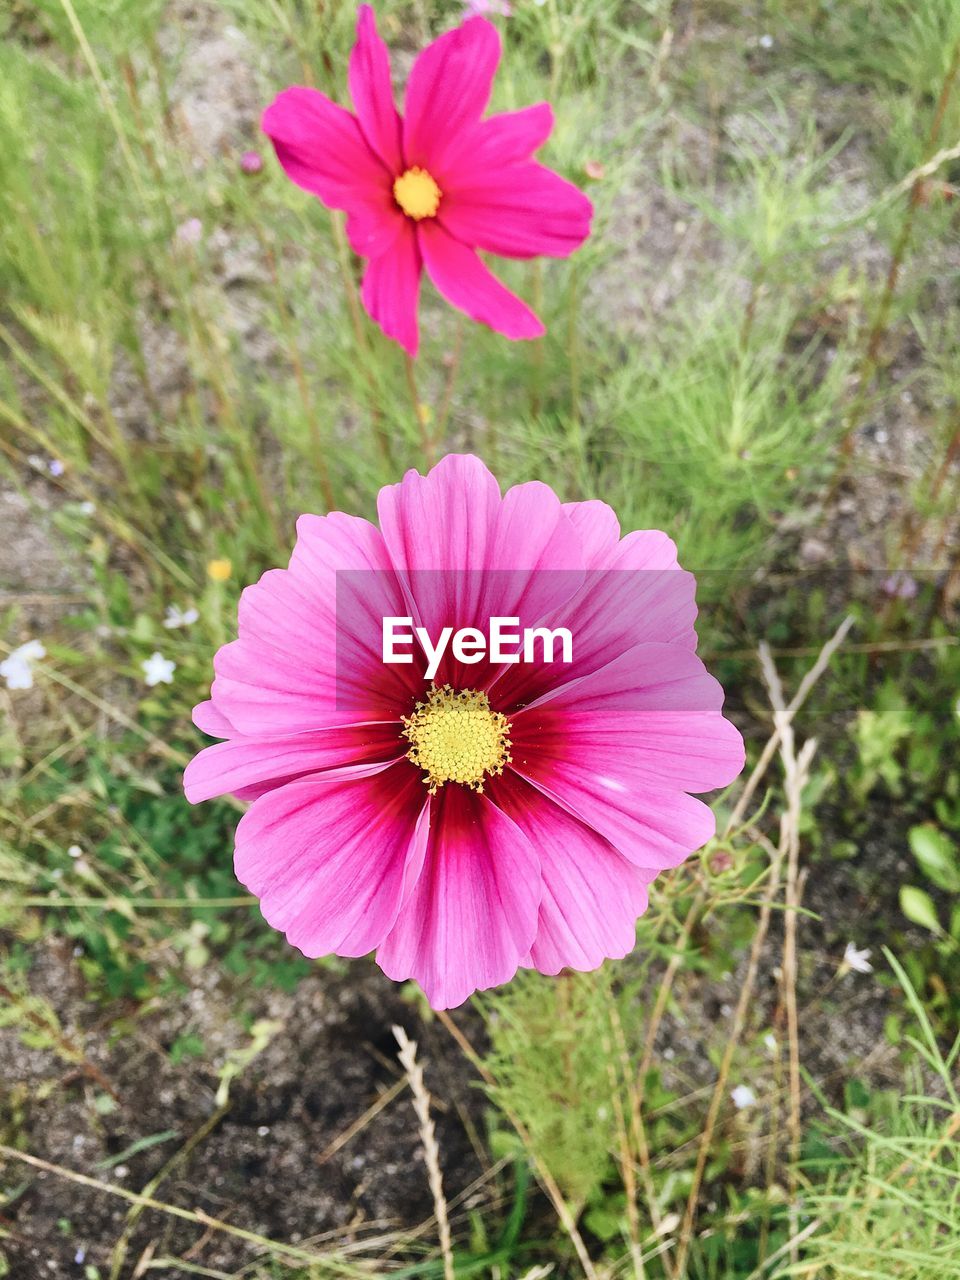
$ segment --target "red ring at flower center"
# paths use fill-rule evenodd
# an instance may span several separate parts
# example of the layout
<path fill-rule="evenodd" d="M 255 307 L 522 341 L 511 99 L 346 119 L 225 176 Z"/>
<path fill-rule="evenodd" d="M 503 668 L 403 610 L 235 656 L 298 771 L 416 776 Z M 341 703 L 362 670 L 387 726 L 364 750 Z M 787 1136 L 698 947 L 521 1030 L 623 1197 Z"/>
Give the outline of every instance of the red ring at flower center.
<path fill-rule="evenodd" d="M 436 215 L 442 195 L 440 188 L 430 173 L 418 166 L 413 166 L 395 179 L 393 186 L 393 192 L 396 202 L 405 214 L 417 221 Z"/>

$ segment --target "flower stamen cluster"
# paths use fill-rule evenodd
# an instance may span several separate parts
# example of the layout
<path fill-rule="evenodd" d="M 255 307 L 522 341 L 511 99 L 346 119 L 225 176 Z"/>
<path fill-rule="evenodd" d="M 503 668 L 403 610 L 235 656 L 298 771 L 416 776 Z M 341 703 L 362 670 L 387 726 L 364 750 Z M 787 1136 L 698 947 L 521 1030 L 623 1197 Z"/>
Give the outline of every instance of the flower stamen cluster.
<path fill-rule="evenodd" d="M 405 214 L 416 221 L 435 216 L 439 208 L 442 192 L 431 174 L 418 166 L 413 166 L 397 177 L 393 185 L 393 192 L 396 202 Z"/>
<path fill-rule="evenodd" d="M 485 777 L 499 775 L 510 761 L 510 723 L 503 714 L 492 710 L 486 692 L 475 690 L 455 690 L 449 685 L 431 688 L 426 700 L 417 703 L 412 714 L 402 718 L 404 736 L 411 743 L 407 758 L 424 771 L 424 782 L 432 796 L 446 781 L 459 783 L 482 794 Z"/>

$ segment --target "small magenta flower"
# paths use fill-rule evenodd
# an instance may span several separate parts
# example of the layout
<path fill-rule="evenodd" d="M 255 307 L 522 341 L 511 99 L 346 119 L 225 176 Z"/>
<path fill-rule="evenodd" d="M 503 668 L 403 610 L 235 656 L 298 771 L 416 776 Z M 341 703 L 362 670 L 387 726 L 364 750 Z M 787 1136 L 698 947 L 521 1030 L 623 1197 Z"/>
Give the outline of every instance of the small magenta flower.
<path fill-rule="evenodd" d="M 361 5 L 348 78 L 356 115 L 311 88 L 286 88 L 265 111 L 262 124 L 288 177 L 329 207 L 347 212 L 347 234 L 354 252 L 368 260 L 362 283 L 363 305 L 385 333 L 415 357 L 419 342 L 418 307 L 422 272 L 453 306 L 511 339 L 539 338 L 545 331 L 537 315 L 490 273 L 478 251 L 511 258 L 565 257 L 576 251 L 589 234 L 593 205 L 578 188 L 531 158 L 552 132 L 554 113 L 547 102 L 484 118 L 501 52 L 498 29 L 483 17 L 474 17 L 434 41 L 417 57 L 407 83 L 403 118 L 394 104 L 388 53 L 369 5 Z"/>
<path fill-rule="evenodd" d="M 546 485 L 528 482 L 504 493 L 479 458 L 450 455 L 423 477 L 413 471 L 378 495 L 379 527 L 342 513 L 301 516 L 289 568 L 270 571 L 240 596 L 238 637 L 217 652 L 211 697 L 193 712 L 198 728 L 224 741 L 200 751 L 184 773 L 187 798 L 195 803 L 229 792 L 253 803 L 236 828 L 236 876 L 259 898 L 264 917 L 306 955 L 375 956 L 389 978 L 418 981 L 435 1009 L 457 1006 L 474 991 L 506 982 L 522 965 L 555 975 L 565 967 L 586 971 L 632 950 L 651 881 L 713 837 L 716 821 L 709 807 L 689 794 L 728 785 L 744 765 L 741 735 L 721 714 L 723 692 L 695 653 L 695 581 L 679 567 L 673 542 L 657 530 L 621 535 L 615 513 L 601 501 L 563 504 Z M 386 663 L 380 626 L 414 615 L 430 637 L 446 629 L 487 631 L 495 618 L 572 634 L 569 660 L 502 663 L 451 650 L 430 679 L 426 647 L 404 663 Z"/>
<path fill-rule="evenodd" d="M 247 174 L 255 174 L 260 172 L 263 167 L 263 158 L 259 152 L 251 149 L 244 152 L 241 157 L 240 166 L 243 172 Z"/>

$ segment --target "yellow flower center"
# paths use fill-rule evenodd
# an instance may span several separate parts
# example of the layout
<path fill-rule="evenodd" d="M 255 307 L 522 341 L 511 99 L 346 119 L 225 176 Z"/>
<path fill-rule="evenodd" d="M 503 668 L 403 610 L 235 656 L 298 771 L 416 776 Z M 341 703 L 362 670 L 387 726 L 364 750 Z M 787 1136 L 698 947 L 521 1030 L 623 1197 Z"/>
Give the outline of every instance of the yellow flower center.
<path fill-rule="evenodd" d="M 510 723 L 504 715 L 491 709 L 487 695 L 477 690 L 453 690 L 451 686 L 432 687 L 424 701 L 418 702 L 410 716 L 402 718 L 404 726 L 403 735 L 411 744 L 407 757 L 425 773 L 424 780 L 432 796 L 447 781 L 457 782 L 481 793 L 486 775 L 499 775 L 510 760 Z"/>
<path fill-rule="evenodd" d="M 397 203 L 406 215 L 418 221 L 424 218 L 436 216 L 442 193 L 433 177 L 426 170 L 414 165 L 396 179 L 393 185 L 393 192 Z"/>

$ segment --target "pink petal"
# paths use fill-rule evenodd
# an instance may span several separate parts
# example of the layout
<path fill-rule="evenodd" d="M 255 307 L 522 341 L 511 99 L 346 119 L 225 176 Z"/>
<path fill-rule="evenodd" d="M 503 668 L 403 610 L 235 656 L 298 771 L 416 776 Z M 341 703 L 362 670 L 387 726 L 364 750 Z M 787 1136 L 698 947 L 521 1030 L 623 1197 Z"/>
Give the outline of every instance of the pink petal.
<path fill-rule="evenodd" d="M 242 818 L 236 832 L 235 870 L 238 878 L 259 900 L 264 918 L 307 956 L 316 957 L 331 953 L 347 956 L 367 955 L 389 933 L 399 911 L 406 884 L 417 875 L 423 859 L 429 822 L 426 794 L 416 771 L 405 761 L 366 777 L 301 779 L 262 796 Z"/>
<path fill-rule="evenodd" d="M 515 777 L 493 781 L 490 795 L 529 839 L 540 859 L 543 885 L 537 932 L 528 963 L 544 974 L 556 975 L 565 967 L 583 971 L 595 969 L 606 959 L 620 959 L 633 949 L 636 939 L 636 920 L 646 910 L 651 873 L 629 863 L 606 839 Z"/>
<path fill-rule="evenodd" d="M 435 1010 L 460 1005 L 473 991 L 492 987 L 511 979 L 535 938 L 541 886 L 538 858 L 528 840 L 511 820 L 488 799 L 460 786 L 446 785 L 431 803 L 431 836 L 423 869 L 391 932 L 377 952 L 377 963 L 394 980 L 416 979 Z"/>
<path fill-rule="evenodd" d="M 371 150 L 381 158 L 392 174 L 397 175 L 403 171 L 401 122 L 393 97 L 388 49 L 378 34 L 373 9 L 364 3 L 358 10 L 356 42 L 350 56 L 348 77 L 350 92 L 363 134 Z"/>
<path fill-rule="evenodd" d="M 399 233 L 390 249 L 368 262 L 362 285 L 362 300 L 367 311 L 389 337 L 395 340 L 414 358 L 417 354 L 419 338 L 418 321 L 418 305 L 422 264 L 416 234 L 411 221 L 400 215 Z"/>
<path fill-rule="evenodd" d="M 444 168 L 449 156 L 455 153 L 464 134 L 477 125 L 489 101 L 493 79 L 500 57 L 500 37 L 494 25 L 482 17 L 476 17 L 438 38 L 419 54 L 411 70 L 406 87 L 404 119 L 404 149 L 406 165 L 426 168 L 443 185 Z"/>
<path fill-rule="evenodd" d="M 202 732 L 212 737 L 223 738 L 229 738 L 236 735 L 236 731 L 222 712 L 216 708 L 212 700 L 207 700 L 196 705 L 192 714 L 193 723 Z"/>
<path fill-rule="evenodd" d="M 215 659 L 214 703 L 241 735 L 267 736 L 327 728 L 333 725 L 396 719 L 398 706 L 408 705 L 415 686 L 409 668 L 382 664 L 380 617 L 403 612 L 403 599 L 379 530 L 363 520 L 333 512 L 326 517 L 304 516 L 297 522 L 298 538 L 288 570 L 272 570 L 242 594 L 239 611 L 239 639 L 222 647 Z"/>
<path fill-rule="evenodd" d="M 350 211 L 359 209 L 382 210 L 385 217 L 393 208 L 390 174 L 368 145 L 356 117 L 316 90 L 295 85 L 281 92 L 263 114 L 262 127 L 273 143 L 279 162 L 291 180 L 320 199 L 327 206 Z"/>
<path fill-rule="evenodd" d="M 387 550 L 412 604 L 413 614 L 434 638 L 445 625 L 487 627 L 490 616 L 519 617 L 521 626 L 531 625 L 577 590 L 581 581 L 579 541 L 553 491 L 537 481 L 512 488 L 501 498 L 497 481 L 478 458 L 468 455 L 447 455 L 424 477 L 410 470 L 400 484 L 381 489 L 377 506 Z M 437 681 L 449 680 L 459 686 L 483 687 L 490 672 L 486 664 L 465 668 L 462 681 L 449 664 L 442 668 Z"/>
<path fill-rule="evenodd" d="M 469 178 L 481 165 L 485 168 L 513 164 L 529 160 L 533 152 L 545 142 L 552 131 L 554 122 L 553 110 L 549 103 L 543 102 L 519 110 L 495 114 L 482 121 L 463 143 L 462 147 L 447 166 L 447 181 L 453 183 Z"/>
<path fill-rule="evenodd" d="M 693 575 L 679 568 L 674 543 L 660 531 L 636 531 L 619 540 L 619 527 L 613 512 L 603 502 L 566 504 L 563 510 L 579 535 L 588 567 L 579 591 L 538 624 L 549 628 L 566 627 L 573 636 L 573 662 L 509 667 L 495 686 L 499 705 L 530 703 L 543 695 L 598 670 L 638 644 L 669 643 L 695 650 L 696 584 Z"/>
<path fill-rule="evenodd" d="M 275 788 L 303 775 L 360 764 L 381 763 L 402 758 L 408 744 L 400 738 L 401 725 L 397 722 L 390 724 L 341 726 L 317 731 L 264 739 L 236 737 L 203 749 L 188 765 L 184 774 L 184 788 L 187 800 L 193 804 L 221 795 L 243 792 L 254 786 L 264 789 Z"/>
<path fill-rule="evenodd" d="M 589 676 L 556 690 L 512 716 L 512 768 L 608 839 L 627 858 L 639 866 L 657 869 L 675 865 L 712 836 L 716 825 L 710 808 L 684 794 L 687 790 L 706 791 L 729 784 L 743 768 L 744 753 L 741 735 L 719 713 L 722 691 L 693 652 L 680 646 L 640 645 Z"/>
<path fill-rule="evenodd" d="M 744 746 L 738 730 L 720 714 L 724 691 L 694 652 L 677 645 L 640 644 L 590 675 L 555 689 L 513 716 L 515 745 L 523 738 L 541 762 L 555 751 L 561 759 L 573 754 L 611 777 L 626 775 L 642 782 L 698 792 L 724 787 L 737 777 L 744 764 Z M 515 747 L 515 762 L 521 750 Z"/>
<path fill-rule="evenodd" d="M 418 225 L 418 238 L 427 272 L 438 291 L 455 307 L 477 321 L 514 340 L 538 338 L 546 332 L 543 324 L 531 309 L 496 279 L 473 250 L 449 234 L 436 219 L 425 219 Z"/>
<path fill-rule="evenodd" d="M 564 504 L 564 511 L 579 534 L 582 542 L 584 559 L 587 569 L 599 569 L 611 567 L 620 542 L 620 525 L 618 517 L 609 505 L 598 499 Z"/>
<path fill-rule="evenodd" d="M 544 166 L 532 162 L 523 164 L 478 166 L 466 177 L 446 180 L 439 218 L 445 228 L 462 243 L 505 257 L 528 258 L 543 255 L 565 258 L 578 249 L 589 234 L 593 208 L 588 198 L 575 186 Z"/>
<path fill-rule="evenodd" d="M 370 258 L 379 258 L 395 249 L 409 227 L 408 220 L 395 205 L 386 210 L 372 206 L 349 212 L 346 221 L 346 233 L 351 249 L 359 256 Z"/>

